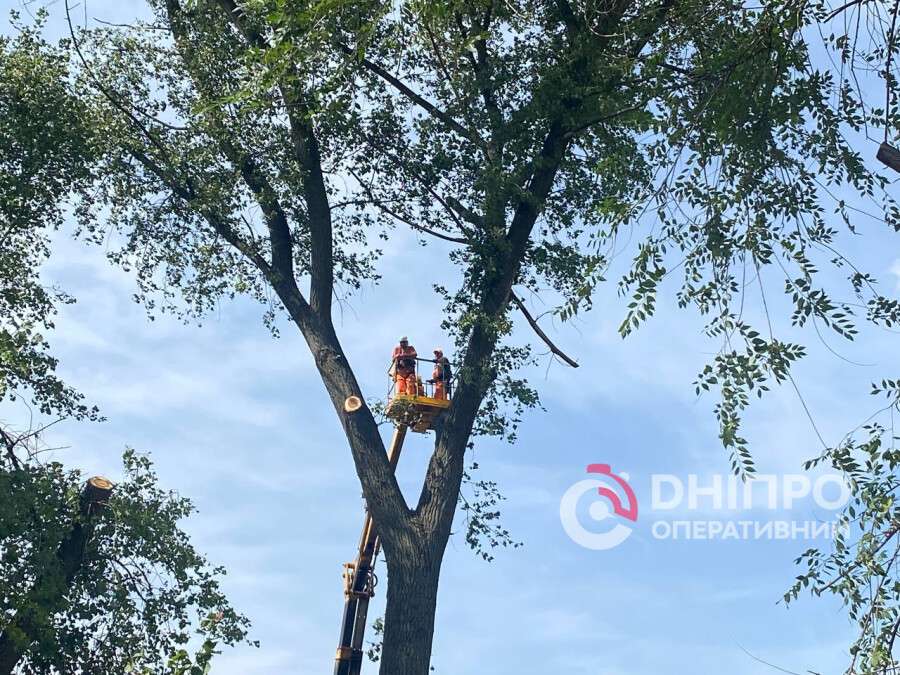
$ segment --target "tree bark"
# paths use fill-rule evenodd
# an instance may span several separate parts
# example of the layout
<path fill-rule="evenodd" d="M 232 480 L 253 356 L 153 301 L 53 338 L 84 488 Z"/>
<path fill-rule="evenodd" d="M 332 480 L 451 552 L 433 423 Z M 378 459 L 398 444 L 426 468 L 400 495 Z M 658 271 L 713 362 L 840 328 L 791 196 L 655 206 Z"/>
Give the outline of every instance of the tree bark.
<path fill-rule="evenodd" d="M 411 546 L 409 550 L 387 558 L 388 580 L 383 642 L 379 675 L 428 675 L 429 671 L 436 610 L 438 584 L 442 551 L 433 550 L 423 552 Z"/>
<path fill-rule="evenodd" d="M 876 157 L 880 161 L 887 166 L 899 172 L 900 172 L 900 151 L 885 142 L 880 145 Z"/>

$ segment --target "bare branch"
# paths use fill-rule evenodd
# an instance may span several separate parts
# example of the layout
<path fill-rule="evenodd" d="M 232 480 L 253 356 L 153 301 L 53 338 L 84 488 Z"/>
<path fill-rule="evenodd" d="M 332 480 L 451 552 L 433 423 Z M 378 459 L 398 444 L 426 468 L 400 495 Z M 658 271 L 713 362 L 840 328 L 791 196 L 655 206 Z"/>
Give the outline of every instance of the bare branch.
<path fill-rule="evenodd" d="M 511 291 L 510 298 L 520 311 L 538 336 L 549 348 L 551 352 L 560 358 L 571 367 L 575 368 L 580 367 L 578 363 L 566 354 L 558 347 L 553 342 L 545 332 L 541 328 L 538 322 L 531 314 L 524 303 L 515 293 Z"/>
<path fill-rule="evenodd" d="M 900 152 L 895 148 L 886 142 L 882 142 L 879 147 L 876 155 L 876 159 L 896 171 L 900 172 Z"/>
<path fill-rule="evenodd" d="M 824 21 L 826 22 L 831 20 L 839 14 L 852 7 L 859 5 L 865 5 L 873 0 L 852 0 L 838 7 L 825 16 Z"/>

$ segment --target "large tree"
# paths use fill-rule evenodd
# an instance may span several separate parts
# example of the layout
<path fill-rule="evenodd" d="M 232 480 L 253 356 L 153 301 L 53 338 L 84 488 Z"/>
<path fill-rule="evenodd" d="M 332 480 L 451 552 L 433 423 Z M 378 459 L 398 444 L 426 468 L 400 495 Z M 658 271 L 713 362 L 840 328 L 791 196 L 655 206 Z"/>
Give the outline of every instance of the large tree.
<path fill-rule="evenodd" d="M 898 229 L 898 209 L 845 135 L 864 127 L 897 129 L 896 103 L 889 92 L 886 109 L 864 103 L 862 91 L 883 79 L 892 90 L 893 23 L 878 4 L 861 1 L 835 9 L 809 2 L 701 2 L 690 0 L 371 2 L 297 2 L 213 0 L 150 0 L 153 21 L 73 32 L 85 106 L 91 106 L 102 158 L 79 214 L 84 231 L 99 238 L 115 227 L 125 243 L 110 256 L 136 271 L 142 300 L 200 316 L 221 297 L 247 292 L 268 305 L 267 320 L 283 309 L 304 337 L 345 434 L 367 503 L 384 544 L 389 576 L 381 673 L 425 674 L 429 665 L 439 573 L 465 473 L 465 455 L 475 433 L 513 434 L 518 412 L 537 397 L 516 372 L 531 350 L 508 339 L 519 315 L 547 340 L 518 291 L 545 293 L 565 319 L 585 309 L 625 235 L 637 230 L 635 259 L 620 288 L 632 298 L 621 332 L 626 335 L 654 312 L 657 285 L 675 269 L 684 274 L 677 303 L 696 306 L 723 347 L 697 381 L 698 389 L 718 388 L 720 435 L 738 473 L 754 471 L 739 420 L 751 394 L 790 377 L 790 366 L 805 350 L 749 323 L 742 312 L 746 289 L 755 283 L 764 295 L 762 267 L 782 269 L 795 322 L 829 326 L 845 338 L 854 336 L 853 306 L 833 301 L 816 283 L 819 260 L 845 268 L 870 321 L 897 321 L 898 304 L 875 289 L 873 279 L 834 250 L 839 232 L 826 213 L 830 206 L 852 230 L 856 213 L 838 191 L 875 198 L 883 221 Z M 440 288 L 460 358 L 454 402 L 438 430 L 419 499 L 407 505 L 388 463 L 375 418 L 368 405 L 349 413 L 343 404 L 351 395 L 365 399 L 332 320 L 335 293 L 376 277 L 377 243 L 399 225 L 448 250 L 460 273 L 457 288 Z M 845 29 L 811 47 L 810 39 L 843 23 L 847 11 L 872 11 L 876 22 L 865 62 L 882 64 L 859 86 L 860 70 L 830 71 L 814 50 L 836 49 L 839 64 L 857 56 L 854 34 Z"/>

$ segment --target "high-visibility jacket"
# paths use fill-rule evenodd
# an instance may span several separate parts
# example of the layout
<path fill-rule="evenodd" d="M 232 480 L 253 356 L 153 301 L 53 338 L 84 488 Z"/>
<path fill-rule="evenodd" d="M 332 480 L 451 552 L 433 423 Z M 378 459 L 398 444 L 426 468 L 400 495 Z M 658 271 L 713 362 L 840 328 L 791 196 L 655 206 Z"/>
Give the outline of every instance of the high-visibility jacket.
<path fill-rule="evenodd" d="M 407 375 L 415 372 L 415 360 L 417 356 L 417 352 L 413 346 L 409 345 L 405 348 L 399 345 L 393 349 L 392 360 L 396 366 L 396 372 L 402 375 Z"/>

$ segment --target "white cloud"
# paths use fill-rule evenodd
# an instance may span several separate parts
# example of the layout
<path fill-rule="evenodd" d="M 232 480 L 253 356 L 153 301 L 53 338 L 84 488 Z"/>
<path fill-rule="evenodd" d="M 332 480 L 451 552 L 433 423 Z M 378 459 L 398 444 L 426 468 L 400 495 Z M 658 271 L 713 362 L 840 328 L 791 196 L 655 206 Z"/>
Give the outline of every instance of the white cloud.
<path fill-rule="evenodd" d="M 900 292 L 900 258 L 899 258 L 893 262 L 890 268 L 889 272 L 896 277 L 895 290 Z"/>

